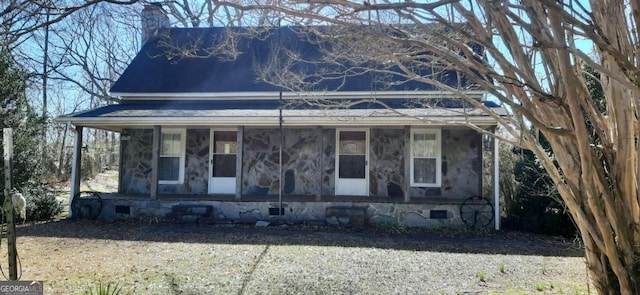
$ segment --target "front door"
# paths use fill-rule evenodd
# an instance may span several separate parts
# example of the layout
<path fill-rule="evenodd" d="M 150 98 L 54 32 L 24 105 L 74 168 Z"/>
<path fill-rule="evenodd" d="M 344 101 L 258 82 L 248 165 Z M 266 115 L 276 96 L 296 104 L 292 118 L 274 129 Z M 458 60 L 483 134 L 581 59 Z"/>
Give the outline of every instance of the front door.
<path fill-rule="evenodd" d="M 211 145 L 210 168 L 209 193 L 214 194 L 235 194 L 236 190 L 236 173 L 237 131 L 228 129 L 211 129 Z"/>
<path fill-rule="evenodd" d="M 346 195 L 369 196 L 368 152 L 369 148 L 369 129 L 338 129 L 336 136 L 336 174 L 335 195 Z"/>

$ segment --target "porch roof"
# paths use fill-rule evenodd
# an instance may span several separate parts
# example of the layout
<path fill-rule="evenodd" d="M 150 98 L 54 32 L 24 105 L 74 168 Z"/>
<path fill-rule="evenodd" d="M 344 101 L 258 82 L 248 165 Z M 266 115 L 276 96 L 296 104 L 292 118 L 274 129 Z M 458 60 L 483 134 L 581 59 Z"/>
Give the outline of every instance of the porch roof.
<path fill-rule="evenodd" d="M 135 101 L 101 107 L 86 111 L 61 116 L 56 120 L 80 126 L 117 131 L 124 129 L 157 125 L 182 127 L 197 126 L 280 126 L 280 100 L 269 101 Z M 368 126 L 411 125 L 461 125 L 470 123 L 483 126 L 496 125 L 496 119 L 480 108 L 465 107 L 460 102 L 442 100 L 437 104 L 427 106 L 400 100 L 389 100 L 378 103 L 364 103 L 353 105 L 348 108 L 323 108 L 316 106 L 289 104 L 282 106 L 282 124 L 287 127 L 302 126 Z M 491 102 L 485 102 L 483 106 L 501 116 L 506 114 L 505 110 Z"/>

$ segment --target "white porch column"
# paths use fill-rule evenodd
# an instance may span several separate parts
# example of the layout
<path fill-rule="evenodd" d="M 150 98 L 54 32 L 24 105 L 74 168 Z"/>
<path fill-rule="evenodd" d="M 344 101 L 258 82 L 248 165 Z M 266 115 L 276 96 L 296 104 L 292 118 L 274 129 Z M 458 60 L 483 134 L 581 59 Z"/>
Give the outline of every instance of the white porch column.
<path fill-rule="evenodd" d="M 411 172 L 410 166 L 411 168 L 411 157 L 410 150 L 411 140 L 410 142 L 411 134 L 411 126 L 405 126 L 404 129 L 404 173 L 405 183 L 403 188 L 404 190 L 404 202 L 409 204 L 410 200 L 411 180 L 410 178 Z"/>
<path fill-rule="evenodd" d="M 162 133 L 161 132 L 161 126 L 157 125 L 153 129 L 152 161 L 151 162 L 151 172 L 150 179 L 151 177 L 150 190 L 150 198 L 154 200 L 157 199 L 158 191 L 159 159 Z"/>
<path fill-rule="evenodd" d="M 499 140 L 494 136 L 493 165 L 494 170 L 493 175 L 493 184 L 494 206 L 494 218 L 495 230 L 500 230 L 500 207 L 499 184 L 500 175 L 499 170 Z"/>
<path fill-rule="evenodd" d="M 81 167 L 82 157 L 83 133 L 83 126 L 76 126 L 75 130 L 76 130 L 73 149 L 72 158 L 71 184 L 70 191 L 69 208 L 69 212 L 68 217 L 73 217 L 72 207 L 71 205 L 75 196 L 80 192 Z"/>
<path fill-rule="evenodd" d="M 316 143 L 316 147 L 319 154 L 318 162 L 319 166 L 317 167 L 322 167 L 324 160 L 324 154 L 323 150 L 324 142 L 323 143 L 324 135 L 324 131 L 323 133 L 324 127 L 319 125 L 316 129 L 316 133 L 320 136 Z M 316 178 L 318 181 L 316 190 L 317 188 L 315 199 L 316 202 L 320 202 L 322 199 L 323 176 L 323 169 L 317 169 L 317 173 Z"/>
<path fill-rule="evenodd" d="M 236 161 L 236 179 L 235 200 L 241 200 L 242 196 L 242 189 L 243 167 L 243 161 L 244 155 L 243 157 L 244 133 L 244 126 L 238 126 L 237 130 Z M 213 145 L 210 149 L 213 152 L 215 148 Z M 209 172 L 209 173 L 211 177 L 211 172 Z"/>

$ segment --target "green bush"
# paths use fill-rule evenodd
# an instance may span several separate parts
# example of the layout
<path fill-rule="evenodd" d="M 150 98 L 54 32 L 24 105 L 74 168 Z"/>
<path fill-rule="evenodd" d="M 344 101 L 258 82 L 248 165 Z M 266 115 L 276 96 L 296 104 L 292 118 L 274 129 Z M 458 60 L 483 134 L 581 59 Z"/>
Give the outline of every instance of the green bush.
<path fill-rule="evenodd" d="M 26 210 L 26 216 L 28 221 L 46 221 L 54 219 L 57 215 L 61 213 L 63 209 L 62 205 L 56 198 L 53 192 L 46 189 L 41 185 L 31 183 L 22 190 L 27 203 Z"/>
<path fill-rule="evenodd" d="M 531 151 L 514 149 L 514 153 L 518 154 L 518 159 L 514 166 L 513 172 L 517 186 L 514 198 L 508 202 L 508 206 L 506 209 L 506 215 L 503 223 L 505 228 L 520 230 L 536 233 L 552 235 L 560 235 L 568 237 L 573 237 L 577 232 L 574 224 L 565 209 L 565 207 L 553 183 L 548 175 L 539 163 L 536 157 Z"/>
<path fill-rule="evenodd" d="M 27 75 L 15 62 L 8 52 L 0 50 L 0 106 L 0 128 L 12 128 L 13 153 L 11 177 L 13 187 L 23 188 L 27 182 L 37 179 L 42 179 L 42 164 L 44 160 L 40 148 L 42 140 L 43 121 L 30 106 L 25 94 Z M 0 176 L 4 181 L 4 157 L 0 157 Z M 1 129 L 0 145 L 4 146 L 4 130 Z M 0 189 L 4 189 L 5 182 L 0 180 Z"/>

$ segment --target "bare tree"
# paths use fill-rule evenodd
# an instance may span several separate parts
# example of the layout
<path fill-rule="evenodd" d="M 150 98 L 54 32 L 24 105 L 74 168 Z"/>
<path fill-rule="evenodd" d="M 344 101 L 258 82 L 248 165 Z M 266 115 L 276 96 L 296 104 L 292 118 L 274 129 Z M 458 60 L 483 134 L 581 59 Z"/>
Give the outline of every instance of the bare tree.
<path fill-rule="evenodd" d="M 324 61 L 331 65 L 329 72 L 296 72 L 294 65 L 305 61 L 295 59 L 288 64 L 275 59 L 272 71 L 265 70 L 264 80 L 293 89 L 306 89 L 305 81 L 337 78 L 369 71 L 403 77 L 407 80 L 424 82 L 457 94 L 473 106 L 488 112 L 492 111 L 464 93 L 470 87 L 479 87 L 501 102 L 514 115 L 509 117 L 492 114 L 507 132 L 506 140 L 533 151 L 548 172 L 578 227 L 585 245 L 586 262 L 594 284 L 600 294 L 640 294 L 640 180 L 638 106 L 640 92 L 640 2 L 620 0 L 604 1 L 558 1 L 552 0 L 524 1 L 476 1 L 444 0 L 425 2 L 352 1 L 332 0 L 290 1 L 272 0 L 249 2 L 212 0 L 213 5 L 243 12 L 268 11 L 260 14 L 273 17 L 288 24 L 332 24 L 346 33 L 340 34 L 318 30 L 311 33 L 332 40 L 332 46 L 327 46 Z M 605 110 L 599 109 L 591 98 L 583 74 L 582 62 L 600 73 L 599 81 L 604 91 Z M 452 87 L 440 82 L 438 75 L 453 70 L 472 81 Z M 543 135 L 550 143 L 554 156 L 547 153 L 540 143 L 538 133 Z M 585 47 L 595 47 L 595 54 L 586 54 Z"/>
<path fill-rule="evenodd" d="M 42 145 L 47 146 L 56 142 L 61 142 L 58 157 L 49 151 L 42 150 L 43 161 L 51 169 L 57 157 L 59 173 L 65 156 L 65 137 L 67 126 L 53 126 L 48 120 L 51 111 L 49 105 L 59 106 L 65 103 L 58 101 L 51 101 L 51 98 L 63 100 L 76 95 L 83 90 L 95 90 L 87 95 L 93 101 L 93 106 L 99 105 L 98 101 L 109 101 L 107 90 L 135 53 L 136 49 L 120 48 L 120 52 L 109 55 L 104 52 L 116 52 L 115 46 L 123 44 L 135 44 L 121 39 L 126 33 L 115 34 L 113 28 L 120 27 L 111 22 L 107 25 L 102 22 L 103 28 L 92 28 L 98 21 L 94 19 L 116 18 L 121 22 L 127 19 L 120 15 L 113 17 L 117 13 L 123 11 L 139 0 L 66 0 L 62 1 L 42 0 L 29 0 L 21 1 L 12 0 L 0 2 L 0 18 L 3 24 L 0 28 L 0 46 L 11 53 L 30 74 L 29 78 L 32 86 L 28 89 L 31 103 L 35 109 L 41 105 L 44 127 Z M 128 31 L 134 30 L 134 35 L 137 25 L 127 27 Z M 67 112 L 71 110 L 52 110 L 56 112 Z M 42 96 L 41 103 L 35 96 Z M 91 83 L 97 86 L 85 87 Z M 117 55 L 120 59 L 110 58 Z M 126 55 L 120 55 L 127 49 Z M 57 94 L 52 98 L 51 93 Z M 111 40 L 105 41 L 108 36 Z"/>
<path fill-rule="evenodd" d="M 0 46 L 7 48 L 13 48 L 18 44 L 22 42 L 32 33 L 51 24 L 57 23 L 76 12 L 99 3 L 106 2 L 113 4 L 132 4 L 140 1 L 138 0 L 75 0 L 61 1 L 39 0 L 8 0 L 2 2 L 0 6 L 0 18 L 2 22 L 0 29 Z"/>
<path fill-rule="evenodd" d="M 140 33 L 138 15 L 132 9 L 102 5 L 96 5 L 80 12 L 65 20 L 65 29 L 59 29 L 55 31 L 55 42 L 50 46 L 57 61 L 57 66 L 51 69 L 50 79 L 63 81 L 82 91 L 91 99 L 89 107 L 93 107 L 118 101 L 109 94 L 109 89 L 125 69 L 139 48 L 138 37 Z"/>

